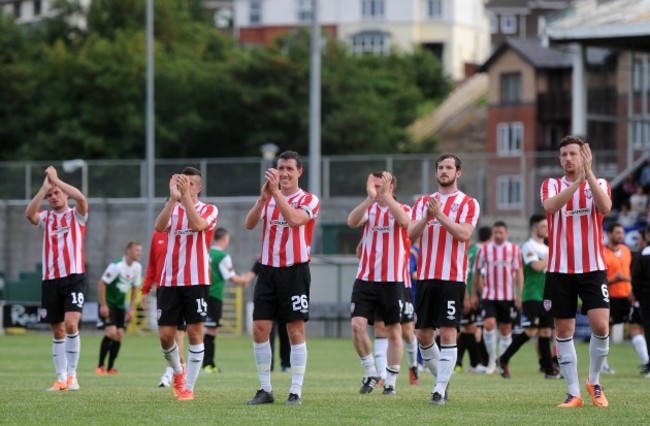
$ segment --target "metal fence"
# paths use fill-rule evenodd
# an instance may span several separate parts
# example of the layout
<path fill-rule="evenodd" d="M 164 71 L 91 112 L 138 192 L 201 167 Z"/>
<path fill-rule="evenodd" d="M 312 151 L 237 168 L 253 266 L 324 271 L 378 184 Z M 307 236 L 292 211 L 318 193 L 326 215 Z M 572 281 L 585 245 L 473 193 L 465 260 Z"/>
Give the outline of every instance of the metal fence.
<path fill-rule="evenodd" d="M 0 162 L 0 199 L 18 203 L 31 199 L 42 183 L 44 169 L 50 165 L 56 166 L 64 180 L 82 189 L 88 197 L 97 199 L 128 198 L 144 199 L 146 195 L 146 169 L 144 160 L 90 160 L 68 162 L 64 171 L 63 162 Z M 390 170 L 398 179 L 397 195 L 405 202 L 411 202 L 417 195 L 433 192 L 435 188 L 435 154 L 400 155 L 326 156 L 322 158 L 322 199 L 341 197 L 358 197 L 364 194 L 367 175 L 373 170 Z M 485 214 L 493 214 L 498 207 L 490 199 L 496 196 L 495 177 L 502 175 L 519 176 L 521 204 L 516 214 L 528 214 L 536 209 L 540 184 L 544 178 L 562 175 L 557 152 L 540 153 L 536 152 L 509 157 L 483 153 L 460 153 L 463 174 L 458 184 L 462 190 L 478 199 Z M 204 182 L 203 197 L 231 197 L 254 196 L 258 194 L 266 162 L 261 158 L 225 158 L 157 160 L 155 166 L 155 197 L 167 197 L 169 176 L 180 171 L 185 166 L 193 166 L 202 171 Z M 621 150 L 594 152 L 594 166 L 597 176 L 612 179 L 627 168 L 626 152 Z M 301 186 L 309 188 L 308 158 L 305 158 Z M 638 151 L 636 158 L 643 153 Z"/>

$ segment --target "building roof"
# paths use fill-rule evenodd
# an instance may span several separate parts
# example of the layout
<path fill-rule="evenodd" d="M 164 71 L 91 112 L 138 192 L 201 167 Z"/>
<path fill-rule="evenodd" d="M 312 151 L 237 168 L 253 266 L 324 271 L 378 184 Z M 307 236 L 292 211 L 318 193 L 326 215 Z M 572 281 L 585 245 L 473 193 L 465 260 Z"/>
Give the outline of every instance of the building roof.
<path fill-rule="evenodd" d="M 487 71 L 494 61 L 504 53 L 507 49 L 512 49 L 535 69 L 571 69 L 573 65 L 573 53 L 571 48 L 567 49 L 545 47 L 539 39 L 522 39 L 508 38 L 499 46 L 479 69 L 479 71 L 483 72 Z M 591 48 L 587 50 L 587 63 L 591 65 L 600 65 L 604 63 L 611 53 L 608 49 Z"/>
<path fill-rule="evenodd" d="M 547 28 L 546 33 L 551 43 L 570 43 L 579 42 L 586 45 L 619 48 L 627 50 L 637 50 L 650 51 L 650 0 L 613 0 L 607 1 L 583 0 L 555 17 Z"/>

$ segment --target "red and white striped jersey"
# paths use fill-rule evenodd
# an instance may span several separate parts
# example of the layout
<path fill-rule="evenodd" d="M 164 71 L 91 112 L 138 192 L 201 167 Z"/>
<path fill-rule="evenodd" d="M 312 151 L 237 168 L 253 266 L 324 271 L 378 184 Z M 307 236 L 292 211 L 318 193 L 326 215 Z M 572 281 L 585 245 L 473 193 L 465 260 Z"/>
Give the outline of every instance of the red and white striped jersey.
<path fill-rule="evenodd" d="M 388 206 L 381 207 L 377 202 L 373 202 L 368 208 L 364 215 L 365 221 L 362 232 L 360 260 L 356 278 L 362 281 L 393 282 L 403 282 L 408 272 L 408 263 L 409 251 L 407 246 L 408 236 L 407 228 L 400 226 L 396 221 Z M 407 214 L 411 215 L 411 207 L 400 203 L 401 207 Z"/>
<path fill-rule="evenodd" d="M 417 264 L 417 280 L 433 279 L 462 282 L 466 281 L 468 262 L 467 251 L 469 242 L 461 242 L 452 236 L 440 223 L 437 219 L 429 219 L 420 238 L 420 252 Z M 416 201 L 412 213 L 412 220 L 419 220 L 426 216 L 428 197 L 437 197 L 442 205 L 443 213 L 456 223 L 468 223 L 475 227 L 479 219 L 480 209 L 479 203 L 473 198 L 460 191 L 445 195 L 437 193 L 421 197 Z"/>
<path fill-rule="evenodd" d="M 564 273 L 584 273 L 606 269 L 602 231 L 603 223 L 603 214 L 598 211 L 594 203 L 592 193 L 586 180 L 562 208 L 553 214 L 547 214 L 549 230 L 549 253 L 547 267 L 547 272 Z M 556 195 L 571 184 L 563 178 L 549 178 L 544 181 L 541 188 L 541 202 Z M 609 183 L 603 179 L 598 179 L 598 184 L 607 194 L 611 199 L 611 189 Z"/>
<path fill-rule="evenodd" d="M 477 254 L 475 265 L 475 270 L 479 271 L 483 270 L 486 272 L 483 274 L 484 282 L 482 296 L 482 300 L 503 301 L 511 301 L 515 300 L 515 284 L 514 275 L 516 271 L 522 268 L 522 260 L 520 247 L 513 243 L 506 241 L 500 245 L 490 242 L 482 245 Z"/>
<path fill-rule="evenodd" d="M 260 257 L 260 264 L 275 267 L 286 267 L 311 261 L 310 252 L 314 227 L 317 216 L 320 209 L 320 202 L 318 197 L 300 189 L 295 193 L 285 197 L 290 205 L 295 209 L 302 209 L 307 213 L 310 219 L 307 224 L 297 227 L 290 227 L 277 207 L 274 199 L 270 197 L 263 208 L 261 215 L 263 221 L 262 246 Z"/>
<path fill-rule="evenodd" d="M 214 205 L 199 201 L 194 206 L 197 212 L 209 225 L 205 231 L 193 231 L 189 225 L 185 208 L 179 203 L 173 208 L 167 231 L 169 235 L 164 265 L 159 283 L 160 287 L 188 286 L 197 285 L 210 285 L 210 268 L 209 249 L 217 220 L 218 214 L 218 208 Z"/>
<path fill-rule="evenodd" d="M 70 208 L 61 214 L 50 210 L 39 211 L 39 221 L 37 226 L 43 230 L 42 265 L 42 279 L 47 280 L 63 278 L 73 274 L 80 274 L 85 273 L 84 239 L 88 214 L 82 216 L 75 208 Z"/>
<path fill-rule="evenodd" d="M 408 236 L 408 231 L 405 241 L 405 256 L 404 263 L 405 261 L 404 272 L 404 286 L 410 289 L 412 286 L 412 281 L 410 267 L 410 260 L 411 242 Z"/>

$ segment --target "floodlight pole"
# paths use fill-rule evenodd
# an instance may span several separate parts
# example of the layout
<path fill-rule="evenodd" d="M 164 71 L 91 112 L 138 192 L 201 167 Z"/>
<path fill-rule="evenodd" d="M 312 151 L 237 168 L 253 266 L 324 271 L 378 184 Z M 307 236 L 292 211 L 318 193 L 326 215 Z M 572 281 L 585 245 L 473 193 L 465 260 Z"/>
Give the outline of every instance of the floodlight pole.
<path fill-rule="evenodd" d="M 321 35 L 318 17 L 318 0 L 312 0 L 311 52 L 310 73 L 310 120 L 309 143 L 309 192 L 321 197 L 321 87 Z"/>
<path fill-rule="evenodd" d="M 146 174 L 147 178 L 146 197 L 146 228 L 148 232 L 153 232 L 154 224 L 154 183 L 155 175 L 154 171 L 155 161 L 155 144 L 154 121 L 154 80 L 153 29 L 154 25 L 153 18 L 153 4 L 154 0 L 147 0 L 146 3 Z"/>

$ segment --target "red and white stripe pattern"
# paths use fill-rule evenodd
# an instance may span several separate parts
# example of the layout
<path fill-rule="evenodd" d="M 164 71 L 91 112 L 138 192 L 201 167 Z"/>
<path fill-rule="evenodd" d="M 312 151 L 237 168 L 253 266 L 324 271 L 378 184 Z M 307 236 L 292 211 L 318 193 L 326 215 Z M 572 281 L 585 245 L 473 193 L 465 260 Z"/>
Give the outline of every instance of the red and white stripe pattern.
<path fill-rule="evenodd" d="M 382 207 L 377 202 L 373 202 L 365 212 L 366 221 L 363 227 L 361 243 L 361 255 L 356 278 L 362 281 L 391 282 L 402 282 L 408 274 L 408 266 L 409 250 L 407 250 L 408 233 L 406 228 L 399 225 L 387 206 Z M 411 214 L 411 208 L 403 203 L 401 207 L 407 214 Z"/>
<path fill-rule="evenodd" d="M 210 270 L 209 248 L 214 231 L 218 216 L 218 208 L 214 205 L 199 201 L 194 207 L 199 215 L 206 220 L 209 226 L 205 231 L 196 232 L 191 229 L 189 225 L 185 208 L 179 202 L 173 209 L 169 224 L 167 249 L 162 274 L 159 285 L 166 287 L 202 285 L 211 285 Z"/>
<path fill-rule="evenodd" d="M 43 230 L 42 265 L 42 279 L 47 280 L 63 278 L 73 274 L 81 274 L 85 272 L 84 240 L 88 215 L 81 216 L 74 207 L 62 213 L 57 213 L 53 211 L 39 211 L 39 222 L 37 226 Z"/>
<path fill-rule="evenodd" d="M 603 231 L 603 214 L 598 211 L 594 203 L 592 193 L 586 180 L 562 208 L 553 214 L 547 214 L 549 229 L 549 254 L 547 266 L 547 272 L 564 273 L 584 273 L 606 269 L 604 258 Z M 541 203 L 556 195 L 569 186 L 569 182 L 563 177 L 546 179 L 543 183 L 541 189 Z M 598 184 L 607 194 L 611 199 L 611 189 L 609 183 L 603 179 L 598 179 Z"/>
<path fill-rule="evenodd" d="M 408 231 L 407 236 L 405 240 L 405 256 L 404 279 L 404 284 L 406 288 L 412 288 L 412 281 L 410 267 L 410 260 L 411 242 L 408 238 Z"/>
<path fill-rule="evenodd" d="M 521 249 L 515 244 L 507 241 L 502 244 L 498 245 L 492 242 L 482 245 L 477 254 L 475 265 L 477 271 L 485 270 L 484 283 L 482 295 L 482 299 L 486 300 L 501 301 L 513 301 L 515 298 L 515 290 L 514 273 L 522 267 Z"/>
<path fill-rule="evenodd" d="M 462 282 L 466 281 L 468 263 L 467 252 L 469 241 L 461 242 L 452 236 L 440 223 L 437 219 L 430 219 L 427 223 L 420 239 L 420 253 L 417 264 L 417 280 L 429 280 L 433 279 Z M 427 204 L 429 197 L 437 197 L 441 203 L 443 213 L 456 223 L 468 223 L 475 227 L 479 219 L 480 209 L 479 203 L 473 198 L 460 191 L 445 195 L 438 193 L 421 197 L 416 201 L 412 213 L 412 220 L 419 220 L 426 216 Z"/>
<path fill-rule="evenodd" d="M 260 256 L 260 264 L 275 267 L 286 267 L 301 263 L 310 262 L 310 252 L 315 222 L 320 208 L 320 202 L 318 197 L 301 189 L 297 192 L 285 197 L 292 208 L 305 210 L 310 219 L 307 224 L 297 227 L 290 227 L 284 218 L 272 197 L 268 199 L 260 215 L 263 221 L 262 248 Z"/>

